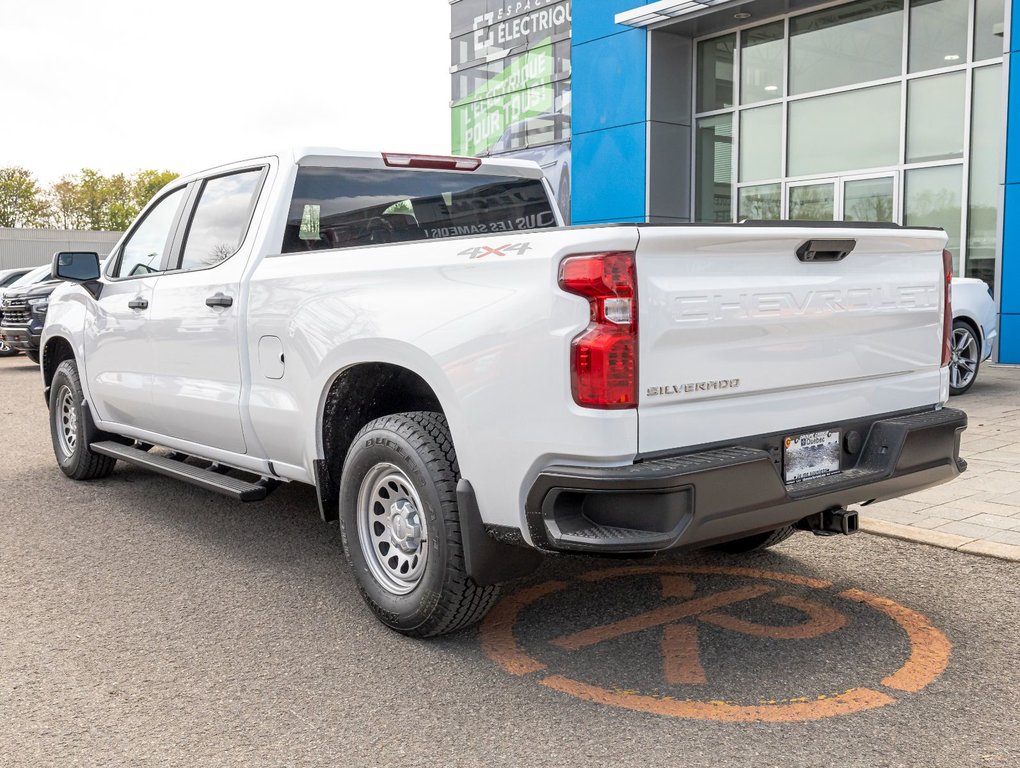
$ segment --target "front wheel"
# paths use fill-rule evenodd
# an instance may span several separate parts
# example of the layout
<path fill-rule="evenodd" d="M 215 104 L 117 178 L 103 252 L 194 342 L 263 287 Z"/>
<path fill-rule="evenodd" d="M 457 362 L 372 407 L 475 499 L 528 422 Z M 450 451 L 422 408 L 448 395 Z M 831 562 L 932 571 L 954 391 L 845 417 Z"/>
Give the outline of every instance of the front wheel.
<path fill-rule="evenodd" d="M 968 391 L 975 382 L 980 364 L 980 343 L 972 327 L 967 322 L 960 320 L 954 320 L 951 338 L 950 383 L 950 393 L 955 396 L 963 394 Z"/>
<path fill-rule="evenodd" d="M 19 350 L 12 348 L 8 343 L 4 341 L 0 341 L 0 357 L 9 357 L 14 356 L 18 354 Z"/>
<path fill-rule="evenodd" d="M 445 417 L 438 412 L 412 412 L 383 417 L 367 424 L 356 437 L 346 457 L 340 484 L 340 525 L 345 552 L 361 594 L 376 616 L 388 627 L 408 636 L 427 637 L 451 633 L 479 621 L 498 598 L 498 586 L 481 587 L 466 574 L 456 495 L 459 469 Z"/>
<path fill-rule="evenodd" d="M 113 471 L 116 459 L 92 452 L 89 444 L 93 436 L 88 434 L 83 404 L 84 396 L 75 362 L 71 360 L 65 360 L 58 367 L 52 379 L 49 402 L 51 437 L 56 459 L 65 475 L 76 480 L 89 480 L 108 476 Z"/>
<path fill-rule="evenodd" d="M 26 357 L 32 362 L 36 364 L 40 364 L 40 355 L 38 350 L 26 350 L 25 353 Z"/>

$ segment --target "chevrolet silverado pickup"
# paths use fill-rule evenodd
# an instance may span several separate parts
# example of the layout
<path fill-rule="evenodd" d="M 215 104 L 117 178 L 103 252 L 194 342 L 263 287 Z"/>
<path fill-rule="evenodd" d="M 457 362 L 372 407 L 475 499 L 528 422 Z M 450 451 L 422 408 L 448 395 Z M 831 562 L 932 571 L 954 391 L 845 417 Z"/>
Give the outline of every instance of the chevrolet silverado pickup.
<path fill-rule="evenodd" d="M 323 520 L 339 522 L 346 558 L 368 607 L 390 628 L 419 638 L 454 631 L 480 619 L 496 599 L 499 584 L 531 573 L 546 553 L 634 556 L 714 545 L 736 553 L 773 545 L 800 529 L 827 536 L 856 530 L 855 504 L 869 504 L 951 480 L 966 468 L 958 452 L 966 414 L 945 407 L 949 388 L 951 263 L 943 230 L 860 224 L 619 225 L 564 227 L 540 168 L 520 162 L 307 149 L 239 162 L 173 181 L 148 205 L 100 270 L 95 254 L 57 253 L 52 273 L 66 282 L 52 294 L 42 340 L 42 374 L 56 459 L 65 474 L 79 481 L 108 476 L 121 460 L 246 501 L 258 501 L 283 482 L 313 484 Z"/>

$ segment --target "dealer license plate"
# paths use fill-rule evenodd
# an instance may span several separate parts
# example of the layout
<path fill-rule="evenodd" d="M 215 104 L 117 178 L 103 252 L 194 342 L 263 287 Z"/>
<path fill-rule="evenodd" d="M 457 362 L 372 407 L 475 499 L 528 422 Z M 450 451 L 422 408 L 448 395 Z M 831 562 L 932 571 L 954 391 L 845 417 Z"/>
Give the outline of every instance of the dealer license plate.
<path fill-rule="evenodd" d="M 787 437 L 784 442 L 784 469 L 785 483 L 790 484 L 840 472 L 840 456 L 841 434 L 837 429 Z"/>

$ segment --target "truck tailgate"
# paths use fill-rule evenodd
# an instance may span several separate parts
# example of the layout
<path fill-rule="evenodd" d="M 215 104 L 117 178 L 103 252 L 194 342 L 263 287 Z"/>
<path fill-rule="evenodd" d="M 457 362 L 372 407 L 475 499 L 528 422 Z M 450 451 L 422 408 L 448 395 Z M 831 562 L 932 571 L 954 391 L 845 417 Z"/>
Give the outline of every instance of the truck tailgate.
<path fill-rule="evenodd" d="M 945 399 L 945 378 L 940 370 L 944 279 L 942 253 L 946 239 L 941 231 L 882 228 L 738 227 L 696 228 L 641 227 L 637 257 L 639 321 L 639 452 L 645 454 L 831 423 L 840 420 L 930 406 Z M 797 252 L 807 241 L 854 241 L 851 252 L 840 260 L 802 260 Z"/>

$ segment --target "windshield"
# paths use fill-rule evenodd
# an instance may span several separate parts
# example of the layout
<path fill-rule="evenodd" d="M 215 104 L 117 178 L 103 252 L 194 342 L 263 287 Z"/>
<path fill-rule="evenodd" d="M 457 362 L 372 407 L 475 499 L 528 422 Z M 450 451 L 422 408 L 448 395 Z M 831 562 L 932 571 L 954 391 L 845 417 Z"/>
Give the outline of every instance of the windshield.
<path fill-rule="evenodd" d="M 51 272 L 51 265 L 46 265 L 31 271 L 10 285 L 6 290 L 10 290 L 31 285 L 40 282 L 50 276 Z"/>

